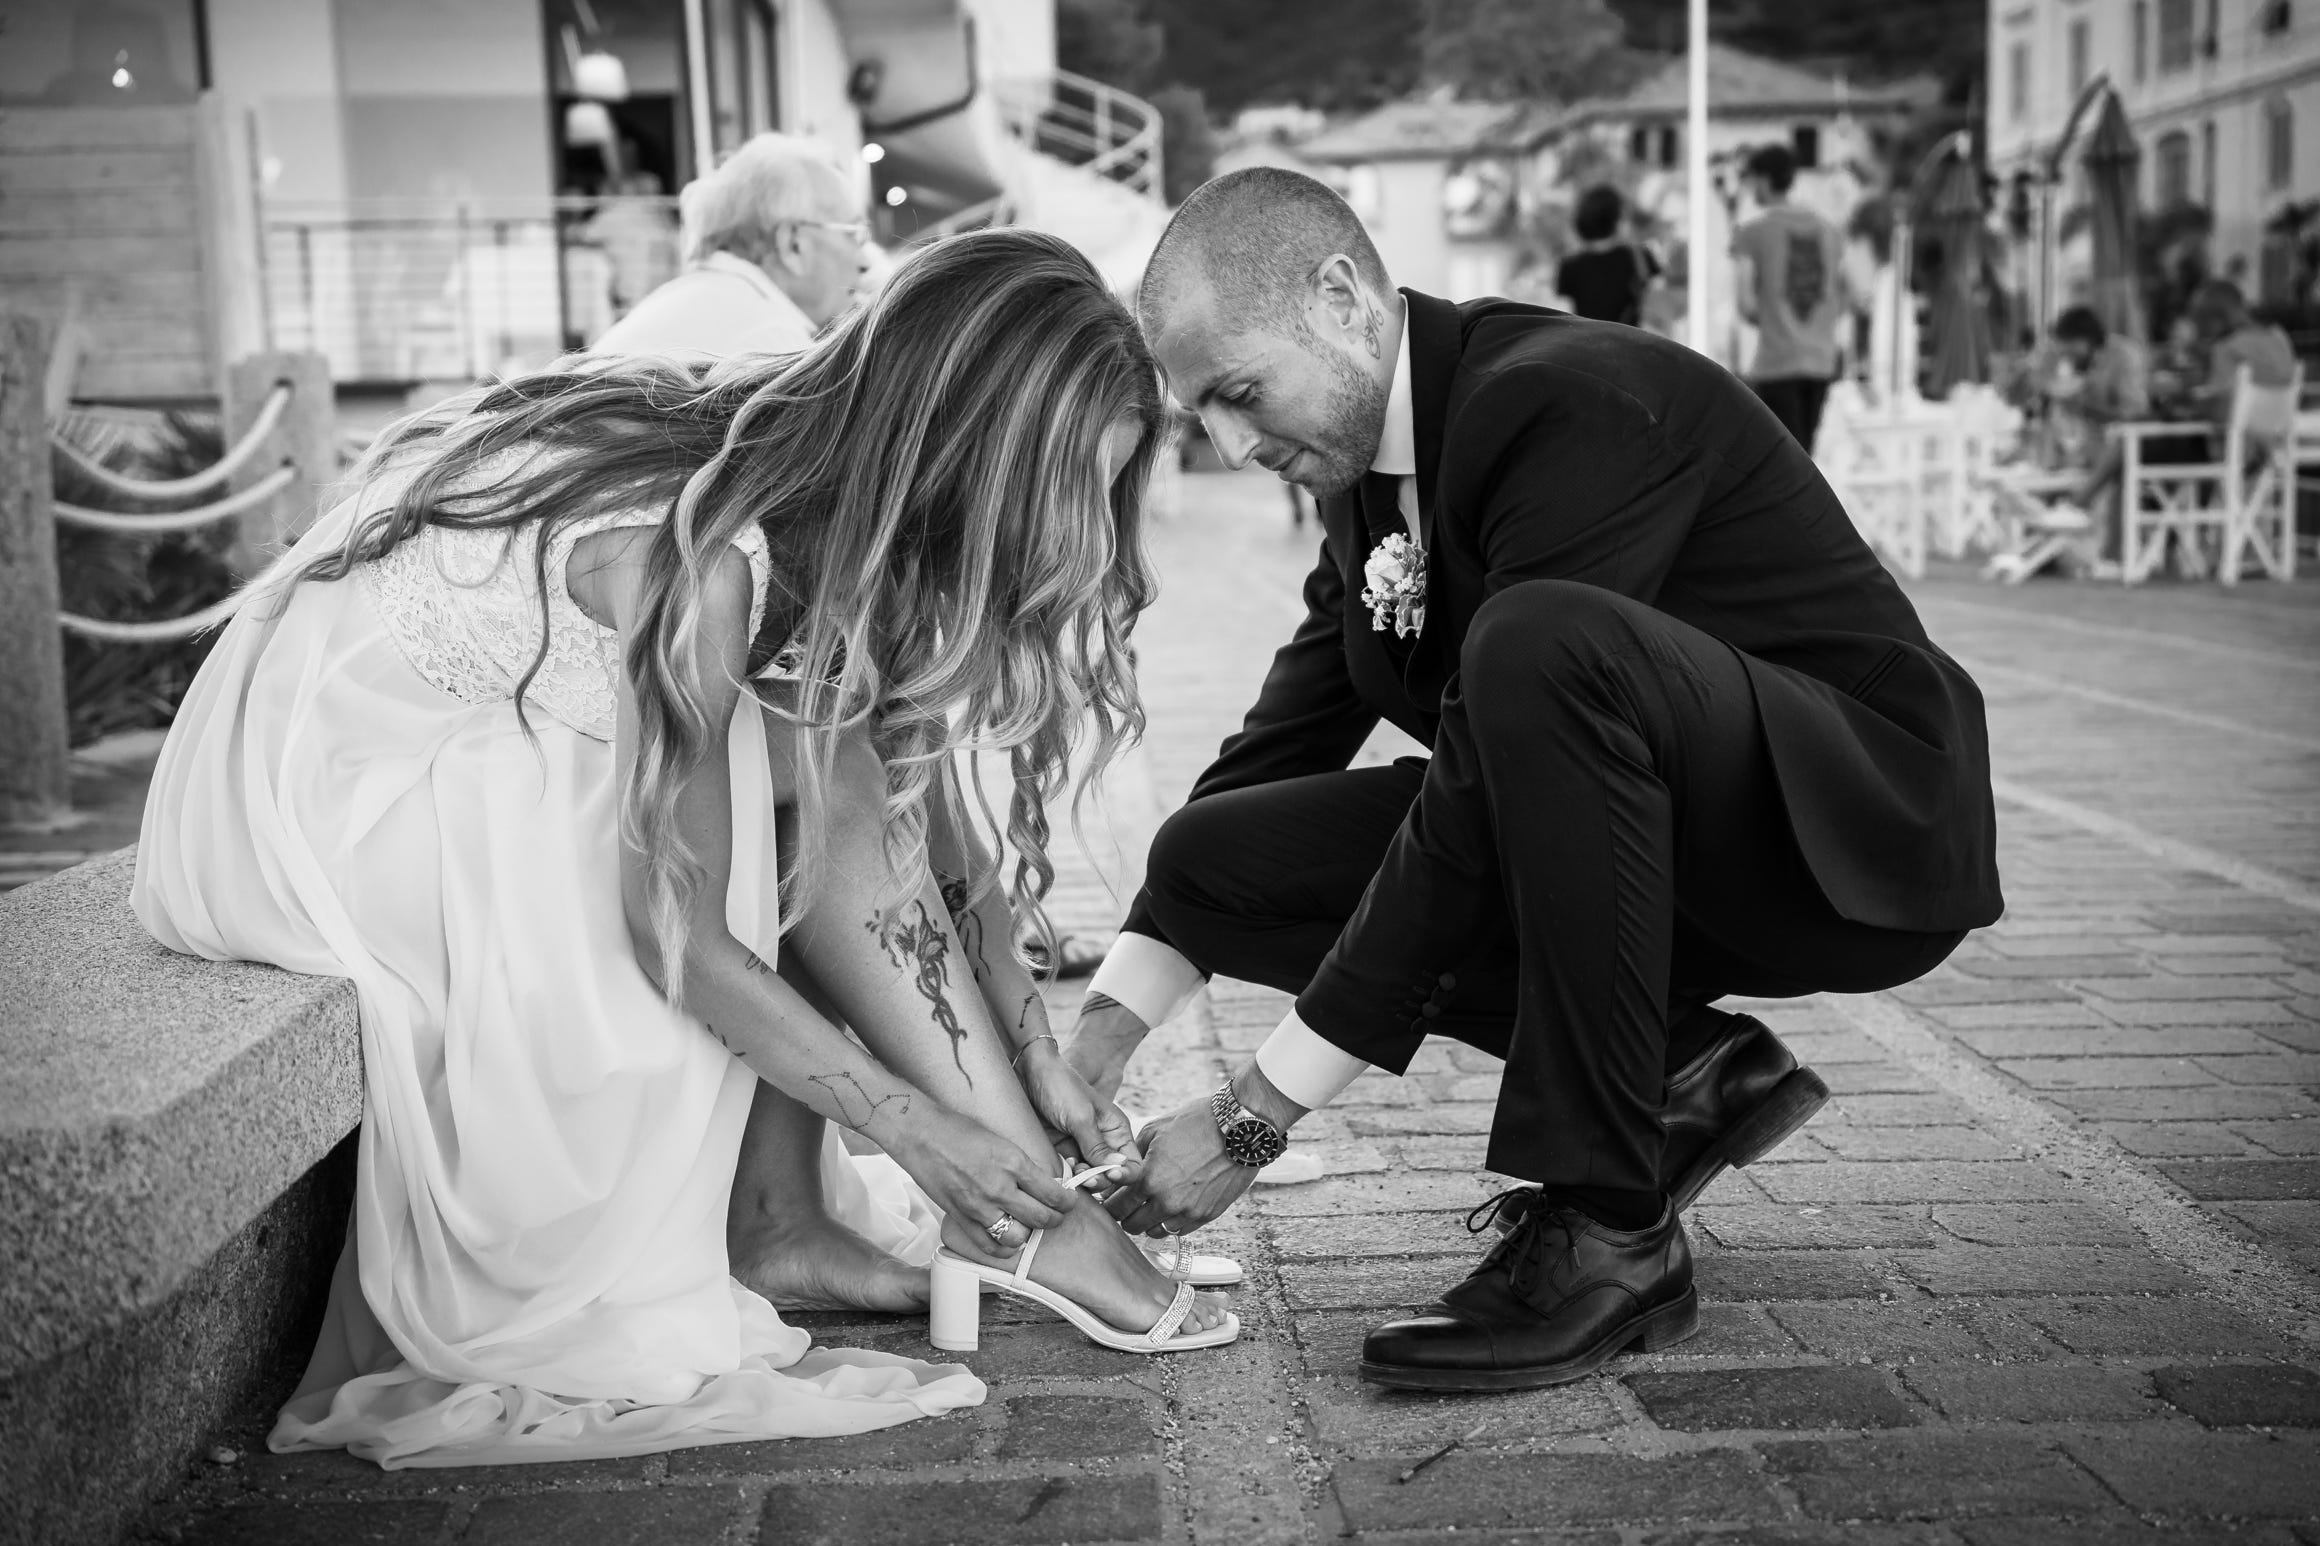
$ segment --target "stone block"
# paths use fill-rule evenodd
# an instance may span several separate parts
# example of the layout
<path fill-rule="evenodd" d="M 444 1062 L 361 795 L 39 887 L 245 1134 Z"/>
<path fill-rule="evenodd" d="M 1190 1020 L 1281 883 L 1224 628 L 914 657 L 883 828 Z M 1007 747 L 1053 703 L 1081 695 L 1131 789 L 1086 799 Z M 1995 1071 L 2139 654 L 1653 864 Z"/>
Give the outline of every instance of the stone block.
<path fill-rule="evenodd" d="M 1967 1359 L 1983 1356 L 1983 1344 L 1942 1308 L 1908 1302 L 1887 1303 L 1775 1304 L 1764 1311 L 1810 1353 L 1851 1363 L 1868 1362 L 1897 1365 L 1918 1361 Z"/>
<path fill-rule="evenodd" d="M 1932 1246 L 1940 1238 L 1923 1206 L 1797 1205 L 1760 1201 L 1697 1207 L 1686 1219 L 1690 1228 L 1733 1250 L 1772 1250 L 1820 1247 Z"/>
<path fill-rule="evenodd" d="M 1928 1291 L 1943 1297 L 2076 1294 L 2178 1294 L 2192 1291 L 2195 1285 L 2179 1270 L 2144 1253 L 2105 1248 L 2050 1246 L 1956 1246 L 1927 1251 L 1893 1252 L 1893 1264 Z"/>
<path fill-rule="evenodd" d="M 1835 1520 L 1962 1519 L 1979 1515 L 2092 1513 L 2107 1508 L 2108 1497 L 2092 1478 L 2055 1449 L 2014 1437 L 1913 1434 L 1838 1440 L 1780 1441 L 1760 1447 L 1768 1468 L 1786 1478 L 1808 1517 Z"/>
<path fill-rule="evenodd" d="M 2152 1381 L 2160 1397 L 2212 1428 L 2265 1427 L 2320 1428 L 2320 1376 L 2308 1368 L 2275 1364 L 2215 1364 L 2165 1367 L 2152 1371 Z"/>
<path fill-rule="evenodd" d="M 1110 1397 L 1051 1394 L 1014 1397 L 1006 1401 L 1006 1429 L 998 1453 L 1003 1459 L 1156 1457 L 1159 1447 L 1148 1406 L 1139 1400 Z"/>
<path fill-rule="evenodd" d="M 2185 977 L 2153 974 L 2123 977 L 2083 977 L 2072 981 L 2073 988 L 2103 1000 L 2123 1002 L 2274 1000 L 2292 997 L 2292 989 L 2272 978 L 2252 975 L 2231 976 L 2211 974 Z"/>
<path fill-rule="evenodd" d="M 2239 1521 L 2207 1523 L 2174 1521 L 2155 1526 L 2131 1515 L 2097 1520 L 2016 1519 L 1968 1522 L 1960 1530 L 1968 1546 L 2298 1546 L 2296 1535 L 2289 1527 Z"/>
<path fill-rule="evenodd" d="M 1948 1233 L 1973 1244 L 2000 1246 L 2100 1246 L 2137 1245 L 2141 1239 L 2135 1231 L 2105 1210 L 2097 1210 L 2073 1203 L 2023 1204 L 1973 1204 L 1945 1203 L 1934 1205 L 1930 1213 L 1935 1224 Z"/>
<path fill-rule="evenodd" d="M 2191 1196 L 2202 1201 L 2266 1201 L 2320 1199 L 2320 1160 L 2221 1160 L 2168 1164 L 2157 1167 Z"/>
<path fill-rule="evenodd" d="M 1071 1542 L 1124 1542 L 1157 1539 L 1165 1530 L 1158 1480 L 1148 1472 L 1097 1476 L 852 1485 L 825 1481 L 776 1485 L 764 1494 L 757 1539 L 761 1546 L 1059 1546 Z"/>
<path fill-rule="evenodd" d="M 1299 1143 L 1297 1147 L 1323 1165 L 1325 1175 L 1337 1176 L 1379 1173 L 1394 1167 L 1386 1151 L 1373 1141 L 1355 1138 Z M 1462 1168 L 1472 1169 L 1472 1159 Z"/>
<path fill-rule="evenodd" d="M 1430 1258 L 1388 1258 L 1300 1263 L 1284 1269 L 1282 1277 L 1289 1304 L 1299 1310 L 1371 1307 L 1381 1310 L 1423 1305 L 1469 1274 L 1479 1253 Z"/>
<path fill-rule="evenodd" d="M 2045 1364 L 2028 1366 L 1951 1363 L 1903 1369 L 1901 1378 L 1913 1391 L 1955 1422 L 2090 1423 L 2166 1417 L 2167 1410 L 2149 1395 L 2149 1378 L 2136 1371 L 2109 1366 Z"/>
<path fill-rule="evenodd" d="M 1436 1136 L 1410 1135 L 1391 1141 L 1390 1148 L 1394 1163 L 1400 1168 L 1413 1171 L 1438 1170 L 1474 1171 L 1482 1166 L 1487 1145 L 1484 1140 L 1471 1136 Z"/>
<path fill-rule="evenodd" d="M 2119 1089 L 2202 1086 L 2214 1083 L 2216 1078 L 2203 1067 L 2184 1058 L 2071 1056 L 2067 1057 L 2030 1057 L 2002 1060 L 1997 1066 L 2035 1090 Z"/>
<path fill-rule="evenodd" d="M 2129 1154 L 2149 1158 L 2240 1156 L 2259 1151 L 2235 1130 L 2218 1123 L 2194 1122 L 2163 1122 L 2159 1123 L 2107 1123 L 2101 1130 Z"/>
<path fill-rule="evenodd" d="M 1934 1093 L 1934 1087 L 1926 1078 L 1902 1064 L 1888 1060 L 1872 1063 L 1839 1063 L 1816 1066 L 1816 1071 L 1836 1096 Z"/>
<path fill-rule="evenodd" d="M 1362 1136 L 1389 1137 L 1404 1135 L 1482 1135 L 1491 1132 L 1496 1107 L 1490 1102 L 1436 1103 L 1404 1109 L 1368 1108 L 1349 1114 L 1349 1129 Z"/>
<path fill-rule="evenodd" d="M 2081 1433 L 2065 1440 L 2070 1451 L 2133 1508 L 2151 1514 L 2306 1520 L 2320 1518 L 2320 1435 L 2273 1436 L 2230 1433 L 2179 1434 L 2171 1429 L 2160 1432 Z"/>
<path fill-rule="evenodd" d="M 2043 1166 L 2027 1162 L 1979 1163 L 1928 1161 L 1864 1162 L 1839 1161 L 1806 1165 L 1767 1165 L 1755 1167 L 1758 1183 L 1775 1202 L 1801 1204 L 1826 1203 L 1904 1204 L 1908 1203 L 2061 1200 L 2069 1195 L 2062 1180 Z"/>
<path fill-rule="evenodd" d="M 1477 1238 L 1464 1228 L 1464 1211 L 1347 1215 L 1288 1215 L 1268 1220 L 1268 1228 L 1278 1254 L 1284 1259 L 1283 1278 L 1294 1282 L 1305 1261 L 1390 1256 L 1458 1256 L 1461 1252 L 1478 1259 L 1491 1235 Z"/>
<path fill-rule="evenodd" d="M 2299 1200 L 2276 1202 L 2242 1202 L 2216 1207 L 2212 1210 L 2237 1224 L 2267 1249 L 2320 1276 L 2320 1201 Z"/>
<path fill-rule="evenodd" d="M 2212 1055 L 2238 1056 L 2271 1053 L 2278 1049 L 2255 1031 L 2241 1027 L 2208 1025 L 2148 1027 L 2111 1025 L 2099 1027 L 1977 1030 L 1957 1032 L 1956 1038 L 1986 1057 L 1998 1060 L 2052 1057 L 2155 1057 L 2178 1058 Z"/>
<path fill-rule="evenodd" d="M 1953 961 L 1960 971 L 1970 975 L 1996 979 L 2024 979 L 2059 980 L 2108 974 L 2123 974 L 2139 963 L 2134 956 L 2126 954 L 2076 954 L 2037 958 L 1987 958 Z"/>
<path fill-rule="evenodd" d="M 2045 979 L 1997 979 L 1961 975 L 1935 980 L 1923 980 L 1886 990 L 1893 998 L 1910 1005 L 1923 1008 L 1969 1005 L 2075 1002 L 2075 995 L 2059 984 Z"/>
<path fill-rule="evenodd" d="M 2320 1055 L 2304 1053 L 2279 1053 L 2254 1056 L 2204 1057 L 2199 1061 L 2219 1078 L 2228 1083 L 2247 1086 L 2320 1087 Z"/>
<path fill-rule="evenodd" d="M 1796 1342 L 1769 1319 L 1761 1306 L 1712 1302 L 1701 1303 L 1697 1333 L 1662 1354 L 1628 1353 L 1609 1367 L 1611 1372 L 1689 1367 L 1706 1358 L 1787 1358 L 1796 1352 Z"/>
<path fill-rule="evenodd" d="M 898 1469 L 959 1462 L 974 1455 L 983 1422 L 974 1412 L 957 1412 L 860 1434 L 702 1446 L 672 1451 L 665 1462 L 671 1477 L 742 1476 L 808 1470 Z M 981 1354 L 965 1355 L 980 1364 Z"/>
<path fill-rule="evenodd" d="M 748 1494 L 738 1485 L 720 1484 L 614 1492 L 544 1492 L 486 1499 L 478 1505 L 462 1538 L 462 1546 L 560 1546 L 584 1540 L 591 1546 L 667 1546 L 674 1542 L 708 1542 L 724 1540 L 753 1512 Z"/>
<path fill-rule="evenodd" d="M 1255 1188 L 1245 1202 L 1251 1210 L 1269 1216 L 1395 1213 L 1406 1210 L 1466 1210 L 1481 1202 L 1504 1184 L 1497 1178 L 1473 1172 L 1428 1171 L 1327 1178 L 1298 1186 Z"/>
<path fill-rule="evenodd" d="M 1885 1261 L 1862 1250 L 1810 1249 L 1743 1251 L 1716 1249 L 1696 1252 L 1695 1276 L 1701 1295 L 1727 1301 L 1814 1300 L 1874 1298 L 1890 1289 Z"/>
<path fill-rule="evenodd" d="M 2213 1084 L 2202 1087 L 2057 1091 L 2043 1098 L 2089 1120 L 2152 1121 L 2213 1121 L 2288 1118 L 2299 1112 L 2317 1109 L 2315 1099 L 2301 1090 Z"/>
<path fill-rule="evenodd" d="M 1936 1094 L 1856 1094 L 1836 1099 L 1817 1116 L 1816 1128 L 1836 1119 L 1860 1126 L 1896 1127 L 1972 1125 L 1975 1120 L 1973 1111 L 1950 1095 Z"/>
<path fill-rule="evenodd" d="M 990 1324 L 990 1308 L 986 1308 L 980 1350 L 968 1355 L 953 1355 L 936 1350 L 926 1339 L 924 1328 L 861 1340 L 859 1345 L 915 1358 L 941 1362 L 956 1358 L 969 1364 L 977 1375 L 990 1382 L 1042 1377 L 1094 1378 L 1142 1374 L 1152 1366 L 1147 1356 L 1100 1348 L 1060 1321 L 1046 1320 L 1028 1324 Z"/>
<path fill-rule="evenodd" d="M 1966 1126 L 1931 1126 L 1896 1128 L 1826 1123 L 1812 1126 L 1810 1134 L 1839 1158 L 1857 1160 L 1895 1160 L 1900 1159 L 1972 1161 L 2016 1159 L 2020 1155 L 1979 1129 Z"/>
<path fill-rule="evenodd" d="M 1469 1396 L 1436 1396 L 1387 1390 L 1359 1380 L 1349 1369 L 1320 1374 L 1304 1387 L 1304 1398 L 1321 1442 L 1349 1456 L 1411 1455 L 1424 1453 L 1487 1422 L 1486 1434 L 1477 1446 L 1612 1432 L 1629 1421 L 1610 1395 L 1611 1381 L 1597 1378 L 1545 1389 L 1494 1394 L 1484 1404 Z"/>
<path fill-rule="evenodd" d="M 1624 1381 L 1653 1421 L 1662 1428 L 1691 1432 L 1782 1429 L 1878 1429 L 1916 1426 L 1922 1419 L 1922 1409 L 1896 1392 L 1883 1372 L 1874 1368 L 1815 1366 L 1798 1368 L 1727 1369 L 1628 1375 Z"/>
<path fill-rule="evenodd" d="M 2072 1352 L 2092 1356 L 2139 1356 L 2267 1354 L 2282 1350 L 2279 1338 L 2219 1305 L 2196 1298 L 2087 1298 L 2058 1300 L 2025 1299 L 2007 1306 L 2010 1314 L 2046 1333 Z"/>
<path fill-rule="evenodd" d="M 2280 977 L 2291 991 L 2311 991 L 2298 988 L 2295 963 L 2276 951 L 2260 952 L 2169 955 L 2162 962 L 2167 973 L 2190 977 L 2217 976 Z"/>
<path fill-rule="evenodd" d="M 2073 933 L 2024 935 L 1991 931 L 1976 936 L 1975 942 L 1989 954 L 1975 953 L 1983 959 L 1998 957 L 2039 959 L 2132 956 L 2137 952 L 2134 938 L 2105 933 Z"/>
<path fill-rule="evenodd" d="M 1396 1480 L 1408 1460 L 1363 1460 L 1337 1465 L 1331 1481 L 1347 1531 L 1366 1534 L 1395 1530 L 1550 1528 L 1607 1523 L 1637 1525 L 1705 1521 L 1741 1523 L 1779 1519 L 1781 1511 L 1775 1495 L 1743 1454 L 1730 1450 L 1706 1450 L 1658 1459 L 1602 1454 L 1559 1454 L 1508 1456 L 1451 1454 L 1402 1485 Z"/>
<path fill-rule="evenodd" d="M 202 1512 L 172 1531 L 172 1546 L 433 1546 L 443 1535 L 449 1510 L 445 1503 L 420 1501 L 310 1502 L 263 1502 Z"/>

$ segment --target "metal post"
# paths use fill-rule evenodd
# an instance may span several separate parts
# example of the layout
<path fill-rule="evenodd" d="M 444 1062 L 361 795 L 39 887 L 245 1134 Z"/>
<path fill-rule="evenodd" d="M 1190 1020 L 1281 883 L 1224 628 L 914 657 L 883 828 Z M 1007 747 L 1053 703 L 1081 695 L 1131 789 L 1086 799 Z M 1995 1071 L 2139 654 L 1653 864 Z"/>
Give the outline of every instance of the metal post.
<path fill-rule="evenodd" d="M 1689 0 L 1688 36 L 1687 167 L 1688 247 L 1686 314 L 1686 341 L 1696 350 L 1709 354 L 1708 262 L 1710 184 L 1708 146 L 1708 53 L 1707 0 Z"/>
<path fill-rule="evenodd" d="M 287 464 L 296 471 L 292 482 L 264 507 L 236 517 L 237 531 L 230 562 L 237 576 L 247 579 L 260 571 L 313 520 L 338 473 L 334 392 L 327 360 L 318 353 L 271 352 L 244 357 L 228 367 L 221 413 L 228 445 L 239 444 L 277 383 L 288 382 L 293 396 L 267 446 L 232 477 L 230 488 L 245 488 Z"/>
<path fill-rule="evenodd" d="M 45 408 L 45 376 L 55 331 L 54 320 L 14 311 L 0 312 L 0 660 L 7 664 L 0 672 L 0 825 L 51 825 L 61 820 L 69 805 L 66 714 L 49 444 Z"/>

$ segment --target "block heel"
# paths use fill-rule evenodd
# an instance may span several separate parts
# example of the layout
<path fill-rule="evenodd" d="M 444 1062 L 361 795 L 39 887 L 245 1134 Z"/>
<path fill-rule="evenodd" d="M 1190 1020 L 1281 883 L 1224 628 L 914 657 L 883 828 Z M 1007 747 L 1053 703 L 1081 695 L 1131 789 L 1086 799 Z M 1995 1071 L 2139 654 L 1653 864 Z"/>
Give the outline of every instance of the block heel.
<path fill-rule="evenodd" d="M 1828 1101 L 1830 1092 L 1825 1082 L 1809 1068 L 1800 1066 L 1785 1076 L 1766 1099 L 1730 1135 L 1728 1163 L 1735 1168 L 1751 1164 L 1780 1145 Z"/>
<path fill-rule="evenodd" d="M 938 1349 L 956 1352 L 973 1352 L 979 1349 L 979 1319 L 983 1285 L 981 1277 L 939 1254 L 930 1268 L 929 1341 Z"/>

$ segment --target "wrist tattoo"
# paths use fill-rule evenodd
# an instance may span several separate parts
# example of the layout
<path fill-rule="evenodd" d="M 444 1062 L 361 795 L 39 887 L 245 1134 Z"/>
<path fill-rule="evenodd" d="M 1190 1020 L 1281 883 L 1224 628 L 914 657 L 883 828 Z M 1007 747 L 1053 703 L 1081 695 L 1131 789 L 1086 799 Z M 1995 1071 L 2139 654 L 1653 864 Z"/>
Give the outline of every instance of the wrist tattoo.
<path fill-rule="evenodd" d="M 776 973 L 774 968 L 753 951 L 746 952 L 745 969 L 753 974 L 772 975 Z"/>
<path fill-rule="evenodd" d="M 963 1066 L 963 1046 L 967 1033 L 947 995 L 949 941 L 922 901 L 914 902 L 916 922 L 898 921 L 877 935 L 895 966 L 913 969 L 913 986 L 932 1006 L 936 1023 L 951 1040 L 955 1065 L 972 1086 Z M 867 926 L 877 933 L 880 925 L 874 920 Z"/>
<path fill-rule="evenodd" d="M 894 1106 L 891 1116 L 897 1119 L 907 1116 L 911 1102 L 909 1093 L 899 1092 L 873 1097 L 865 1090 L 857 1076 L 849 1071 L 834 1074 L 809 1076 L 809 1082 L 822 1087 L 828 1094 L 836 1109 L 835 1118 L 841 1125 L 858 1132 L 863 1132 L 885 1107 Z"/>
<path fill-rule="evenodd" d="M 1080 1016 L 1083 1020 L 1093 1013 L 1109 1009 L 1120 1009 L 1125 1007 L 1110 995 L 1100 992 L 1090 992 L 1082 1002 Z"/>
<path fill-rule="evenodd" d="M 939 894 L 957 930 L 973 976 L 980 982 L 985 975 L 983 952 L 983 922 L 975 907 L 968 881 L 938 873 L 935 877 Z"/>

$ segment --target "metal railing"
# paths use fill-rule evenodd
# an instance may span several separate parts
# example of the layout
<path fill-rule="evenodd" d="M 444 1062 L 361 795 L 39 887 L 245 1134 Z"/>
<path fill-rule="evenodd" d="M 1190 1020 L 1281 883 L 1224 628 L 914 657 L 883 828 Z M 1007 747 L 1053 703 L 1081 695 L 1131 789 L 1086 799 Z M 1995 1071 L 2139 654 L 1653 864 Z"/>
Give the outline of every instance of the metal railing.
<path fill-rule="evenodd" d="M 1162 199 L 1162 123 L 1158 110 L 1146 100 L 1074 72 L 1059 70 L 1042 79 L 1001 83 L 996 91 L 1002 117 L 1010 132 L 1039 152 L 1117 182 L 1156 200 Z"/>

